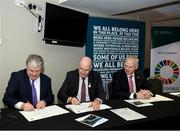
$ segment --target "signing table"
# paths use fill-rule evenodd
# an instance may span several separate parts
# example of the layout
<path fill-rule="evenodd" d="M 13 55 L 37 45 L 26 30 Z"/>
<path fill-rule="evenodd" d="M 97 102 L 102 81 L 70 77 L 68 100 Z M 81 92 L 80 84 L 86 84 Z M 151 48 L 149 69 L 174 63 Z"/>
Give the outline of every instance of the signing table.
<path fill-rule="evenodd" d="M 111 109 L 108 109 L 97 111 L 88 112 L 77 114 L 65 108 L 65 105 L 57 105 L 69 111 L 69 113 L 59 115 L 39 120 L 29 122 L 25 118 L 19 111 L 15 109 L 7 108 L 1 109 L 0 124 L 0 129 L 7 129 L 12 130 L 10 129 L 22 130 L 20 129 L 26 130 L 28 129 L 33 130 L 37 129 L 38 130 L 55 130 L 56 129 L 61 130 L 59 129 L 66 130 L 87 130 L 102 129 L 100 130 L 109 129 L 107 130 L 116 129 L 129 129 L 127 130 L 136 129 L 146 129 L 144 130 L 151 129 L 180 129 L 180 123 L 179 125 L 180 117 L 180 97 L 171 95 L 169 94 L 162 94 L 162 95 L 172 99 L 174 100 L 172 101 L 154 102 L 153 105 L 154 106 L 137 107 L 123 100 L 116 99 L 107 101 L 104 103 L 111 107 Z M 115 109 L 119 109 L 122 108 L 128 108 L 141 114 L 146 116 L 147 118 L 140 119 L 136 120 L 127 121 L 121 117 L 117 115 L 110 110 Z M 109 120 L 102 124 L 95 127 L 91 127 L 83 124 L 75 120 L 76 119 L 83 116 L 87 115 L 90 114 L 94 114 L 102 117 L 107 119 Z"/>

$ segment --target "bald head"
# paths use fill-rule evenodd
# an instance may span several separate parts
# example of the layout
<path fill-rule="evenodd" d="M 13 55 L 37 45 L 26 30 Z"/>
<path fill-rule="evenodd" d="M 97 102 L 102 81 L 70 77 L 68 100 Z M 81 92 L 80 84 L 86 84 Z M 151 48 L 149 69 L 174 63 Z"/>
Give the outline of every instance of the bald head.
<path fill-rule="evenodd" d="M 90 58 L 86 56 L 82 57 L 79 63 L 79 65 L 86 65 L 91 67 L 92 66 L 92 62 Z"/>
<path fill-rule="evenodd" d="M 78 67 L 79 71 L 79 75 L 84 78 L 87 77 L 92 68 L 92 61 L 89 57 L 85 56 L 83 57 L 82 57 L 79 63 Z"/>

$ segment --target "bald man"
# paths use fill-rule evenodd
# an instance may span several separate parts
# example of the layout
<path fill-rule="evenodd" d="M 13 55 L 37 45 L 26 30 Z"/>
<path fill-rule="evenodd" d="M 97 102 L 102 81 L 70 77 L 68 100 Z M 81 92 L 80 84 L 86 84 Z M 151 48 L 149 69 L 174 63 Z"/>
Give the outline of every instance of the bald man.
<path fill-rule="evenodd" d="M 78 65 L 78 69 L 68 72 L 67 71 L 66 77 L 57 95 L 57 96 L 62 102 L 67 103 L 74 104 L 76 105 L 81 103 L 82 102 L 90 101 L 91 102 L 90 107 L 91 107 L 95 110 L 99 110 L 100 106 L 100 105 L 105 99 L 105 93 L 103 87 L 102 81 L 100 75 L 101 74 L 97 72 L 92 70 L 92 62 L 90 58 L 86 56 L 82 57 Z M 82 97 L 82 88 L 83 83 L 84 81 L 85 93 L 85 97 L 83 100 Z"/>

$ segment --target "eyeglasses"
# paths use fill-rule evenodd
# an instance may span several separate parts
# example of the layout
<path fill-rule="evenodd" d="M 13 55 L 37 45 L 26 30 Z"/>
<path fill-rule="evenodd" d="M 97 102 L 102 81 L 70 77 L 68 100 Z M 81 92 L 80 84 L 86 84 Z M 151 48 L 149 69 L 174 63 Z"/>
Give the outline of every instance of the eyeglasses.
<path fill-rule="evenodd" d="M 86 69 L 80 68 L 78 69 L 82 72 L 88 72 L 92 69 Z"/>
<path fill-rule="evenodd" d="M 134 66 L 132 66 L 124 65 L 125 69 L 126 68 L 132 69 L 136 67 Z"/>

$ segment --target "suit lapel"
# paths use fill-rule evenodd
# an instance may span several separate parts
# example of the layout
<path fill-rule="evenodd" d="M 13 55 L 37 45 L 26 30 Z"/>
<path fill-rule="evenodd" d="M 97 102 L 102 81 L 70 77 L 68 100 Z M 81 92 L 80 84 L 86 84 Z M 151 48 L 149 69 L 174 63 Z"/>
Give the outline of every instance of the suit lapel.
<path fill-rule="evenodd" d="M 123 70 L 123 76 L 119 76 L 120 78 L 122 78 L 123 83 L 124 82 L 124 87 L 125 87 L 125 90 L 129 91 L 129 82 L 128 82 L 128 77 L 127 77 L 127 74 L 125 73 L 125 70 Z M 124 77 L 123 77 L 124 76 Z"/>
<path fill-rule="evenodd" d="M 27 90 L 26 94 L 27 93 L 26 97 L 27 96 L 26 100 L 27 98 L 29 102 L 29 99 L 31 103 L 32 101 L 32 94 L 31 96 L 32 92 L 32 89 L 31 84 L 29 78 L 27 74 L 27 72 L 25 72 L 24 76 L 25 74 L 25 85 Z"/>
<path fill-rule="evenodd" d="M 43 98 L 44 94 L 42 93 L 45 93 L 45 88 L 42 88 L 46 86 L 45 85 L 42 75 L 40 73 L 40 100 Z"/>
<path fill-rule="evenodd" d="M 92 71 L 91 71 L 88 77 L 88 83 L 87 87 L 88 85 L 88 90 L 90 99 L 93 99 L 91 97 L 93 93 L 92 91 L 94 90 L 92 90 L 93 86 L 92 83 L 93 85 L 92 78 Z"/>
<path fill-rule="evenodd" d="M 139 89 L 142 82 L 141 80 L 141 76 L 136 72 L 135 73 L 135 80 L 136 86 L 136 90 L 139 91 L 141 89 Z"/>
<path fill-rule="evenodd" d="M 79 93 L 78 92 L 79 86 L 79 77 L 78 70 L 77 69 L 75 75 L 74 79 L 74 83 L 73 81 L 75 89 L 74 87 L 72 90 L 74 89 L 75 94 Z"/>

